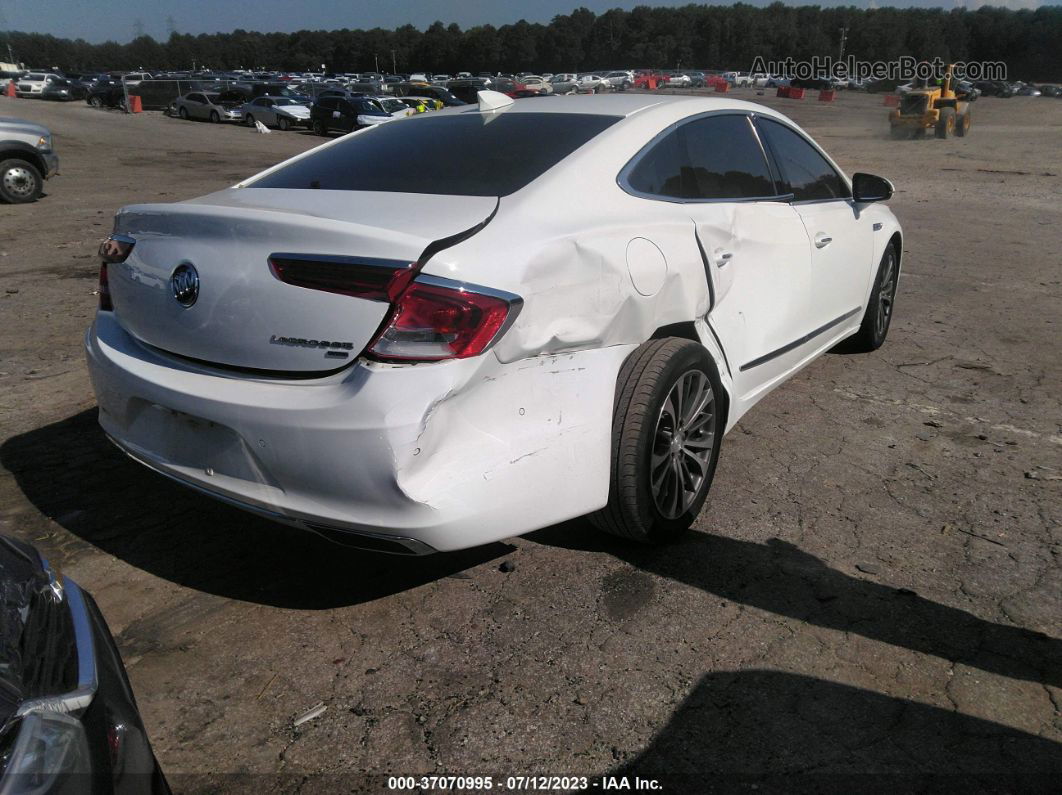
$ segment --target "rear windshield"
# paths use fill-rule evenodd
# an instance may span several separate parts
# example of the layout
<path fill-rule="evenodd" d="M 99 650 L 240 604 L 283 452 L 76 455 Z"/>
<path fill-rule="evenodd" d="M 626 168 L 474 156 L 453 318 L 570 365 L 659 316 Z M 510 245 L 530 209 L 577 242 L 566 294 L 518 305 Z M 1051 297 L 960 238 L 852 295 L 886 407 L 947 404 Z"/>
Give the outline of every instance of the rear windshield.
<path fill-rule="evenodd" d="M 558 113 L 501 113 L 492 117 L 473 112 L 439 117 L 424 115 L 371 128 L 291 164 L 252 183 L 250 188 L 281 188 L 395 192 L 447 195 L 505 196 L 519 190 L 621 118 L 617 116 Z"/>

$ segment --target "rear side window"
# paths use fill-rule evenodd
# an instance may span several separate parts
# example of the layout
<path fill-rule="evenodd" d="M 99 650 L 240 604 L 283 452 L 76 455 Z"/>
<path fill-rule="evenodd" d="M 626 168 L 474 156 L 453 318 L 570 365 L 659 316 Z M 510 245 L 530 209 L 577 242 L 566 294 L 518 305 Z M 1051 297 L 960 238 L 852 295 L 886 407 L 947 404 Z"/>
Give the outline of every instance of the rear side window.
<path fill-rule="evenodd" d="M 803 137 L 784 125 L 762 117 L 757 120 L 757 125 L 778 166 L 784 184 L 780 186 L 780 192 L 792 193 L 795 201 L 819 201 L 846 198 L 850 195 L 845 182 L 825 158 Z"/>
<path fill-rule="evenodd" d="M 381 125 L 366 130 L 278 170 L 252 183 L 248 188 L 279 188 L 401 192 L 443 195 L 507 196 L 526 185 L 621 119 L 615 116 L 563 113 L 503 113 L 492 116 L 469 112 L 452 115 L 422 114 L 399 123 Z"/>
<path fill-rule="evenodd" d="M 627 175 L 627 183 L 634 191 L 661 197 L 694 200 L 736 200 L 774 196 L 776 192 L 764 154 L 754 135 L 748 118 L 743 115 L 721 115 L 704 117 L 681 125 L 669 133 L 639 159 Z"/>

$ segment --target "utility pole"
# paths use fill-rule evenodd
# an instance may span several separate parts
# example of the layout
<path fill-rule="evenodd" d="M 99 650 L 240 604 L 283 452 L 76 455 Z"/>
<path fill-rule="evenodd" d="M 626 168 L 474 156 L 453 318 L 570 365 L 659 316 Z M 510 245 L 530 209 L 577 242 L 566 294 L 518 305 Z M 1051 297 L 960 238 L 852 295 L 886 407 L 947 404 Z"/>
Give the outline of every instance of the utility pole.
<path fill-rule="evenodd" d="M 391 49 L 392 61 L 392 74 L 397 74 L 396 57 L 395 50 Z"/>
<path fill-rule="evenodd" d="M 378 54 L 374 54 L 375 68 L 375 72 L 379 74 L 379 63 Z"/>
<path fill-rule="evenodd" d="M 838 60 L 839 62 L 843 61 L 847 35 L 847 27 L 840 28 L 841 33 L 841 37 L 839 55 Z"/>

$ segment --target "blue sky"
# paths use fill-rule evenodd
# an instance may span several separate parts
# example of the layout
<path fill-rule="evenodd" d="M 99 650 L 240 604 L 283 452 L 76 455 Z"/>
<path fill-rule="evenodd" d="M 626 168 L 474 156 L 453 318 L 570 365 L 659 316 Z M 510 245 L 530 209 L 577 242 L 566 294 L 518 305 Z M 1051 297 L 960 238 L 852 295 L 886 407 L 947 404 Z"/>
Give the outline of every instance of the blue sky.
<path fill-rule="evenodd" d="M 165 0 L 0 0 L 0 29 L 45 33 L 95 42 L 111 39 L 123 42 L 132 38 L 139 22 L 147 34 L 163 40 L 169 33 L 167 18 L 172 17 L 174 28 L 183 33 L 227 32 L 237 28 L 264 31 L 384 27 L 391 28 L 410 23 L 422 29 L 434 21 L 455 22 L 464 27 L 481 24 L 501 25 L 523 19 L 533 22 L 548 22 L 555 14 L 566 13 L 581 5 L 599 13 L 614 7 L 631 8 L 637 5 L 683 5 L 683 0 L 638 0 L 634 2 L 582 0 L 370 0 Z M 884 0 L 819 0 L 818 5 L 975 7 L 982 4 L 979 0 L 914 0 L 889 3 Z M 1015 8 L 1033 8 L 1043 4 L 1040 0 L 995 0 L 991 4 Z M 767 5 L 767 0 L 750 0 L 754 5 Z"/>

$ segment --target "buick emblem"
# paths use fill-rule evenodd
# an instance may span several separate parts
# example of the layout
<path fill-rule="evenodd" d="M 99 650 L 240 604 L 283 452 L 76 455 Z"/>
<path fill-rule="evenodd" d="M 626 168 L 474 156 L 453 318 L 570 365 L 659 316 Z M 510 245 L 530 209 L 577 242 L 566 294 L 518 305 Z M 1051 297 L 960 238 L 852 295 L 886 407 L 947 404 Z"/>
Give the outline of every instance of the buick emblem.
<path fill-rule="evenodd" d="M 199 278 L 195 267 L 189 263 L 185 263 L 178 266 L 174 271 L 171 277 L 171 284 L 173 296 L 178 303 L 185 307 L 190 307 L 196 302 L 199 292 Z"/>

